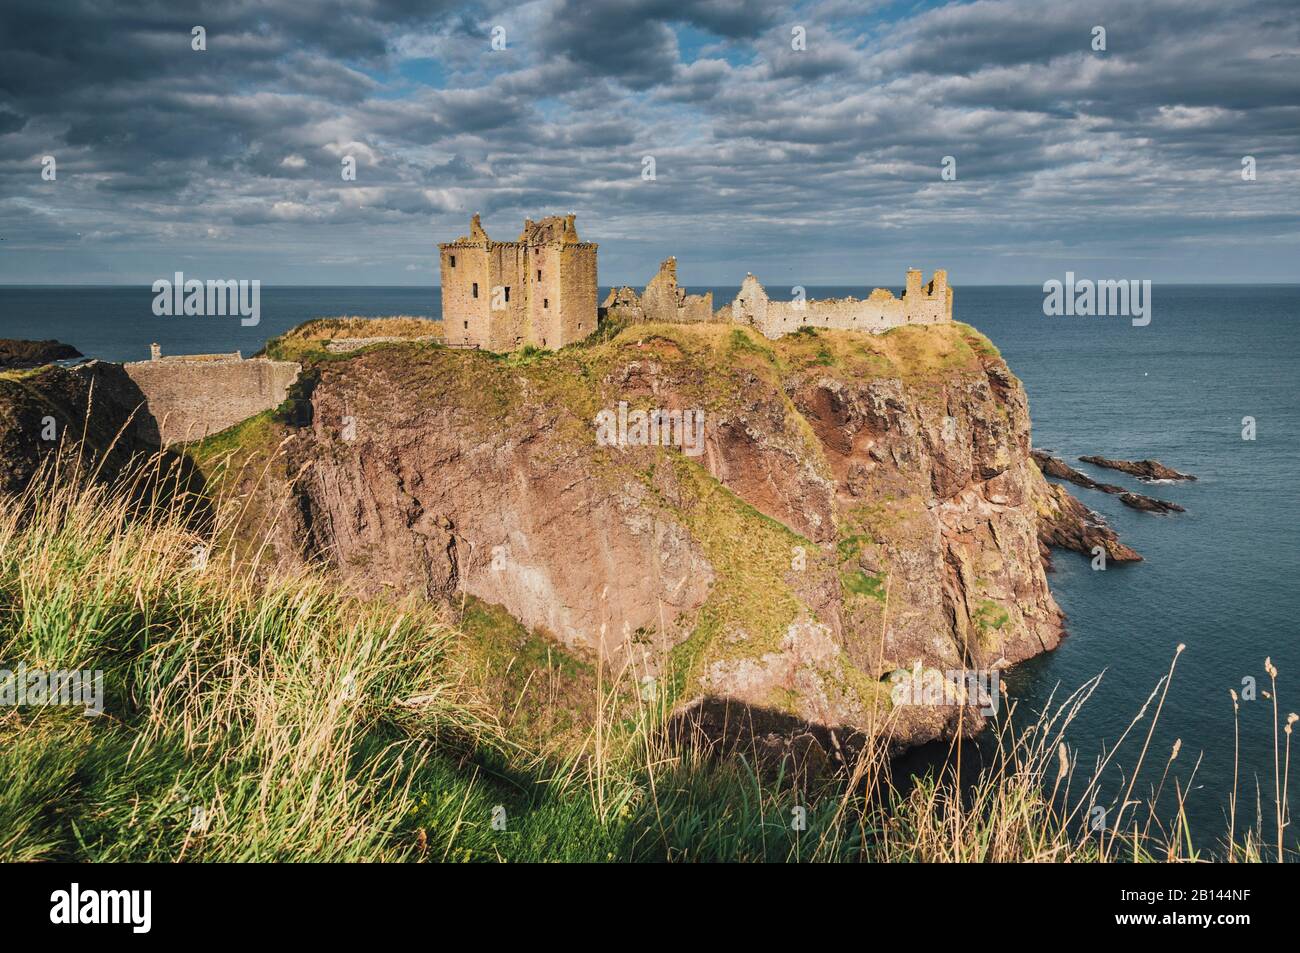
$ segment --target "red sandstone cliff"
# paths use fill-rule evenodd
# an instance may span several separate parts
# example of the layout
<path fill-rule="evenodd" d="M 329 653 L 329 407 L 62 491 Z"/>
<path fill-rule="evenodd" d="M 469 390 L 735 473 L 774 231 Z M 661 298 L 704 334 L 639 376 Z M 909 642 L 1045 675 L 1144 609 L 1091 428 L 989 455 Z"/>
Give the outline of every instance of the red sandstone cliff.
<path fill-rule="evenodd" d="M 282 472 L 293 483 L 259 490 L 289 517 L 278 555 L 323 560 L 350 586 L 367 593 L 415 591 L 437 598 L 463 591 L 504 606 L 517 618 L 579 651 L 673 681 L 679 702 L 720 697 L 822 726 L 862 727 L 890 710 L 888 675 L 917 664 L 942 670 L 1004 667 L 1056 646 L 1063 631 L 1039 553 L 1038 499 L 1046 487 L 1029 457 L 1029 419 L 1023 389 L 982 337 L 961 325 L 900 329 L 877 338 L 845 333 L 799 334 L 774 343 L 726 326 L 640 326 L 602 343 L 520 360 L 420 346 L 387 347 L 312 366 L 308 426 L 287 429 Z M 624 400 L 633 408 L 698 409 L 705 413 L 704 452 L 694 459 L 671 447 L 598 447 L 592 420 Z M 890 729 L 900 745 L 945 736 L 970 710 L 918 706 L 889 713 Z"/>

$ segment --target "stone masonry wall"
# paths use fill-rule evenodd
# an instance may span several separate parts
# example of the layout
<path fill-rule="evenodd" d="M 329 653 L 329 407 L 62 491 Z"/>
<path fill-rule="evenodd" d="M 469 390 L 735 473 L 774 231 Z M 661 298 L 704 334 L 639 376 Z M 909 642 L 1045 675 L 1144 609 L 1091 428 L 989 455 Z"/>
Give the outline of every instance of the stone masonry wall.
<path fill-rule="evenodd" d="M 527 345 L 553 350 L 591 335 L 597 324 L 597 245 L 579 241 L 573 216 L 553 216 L 536 223 L 527 219 L 519 240 L 508 242 L 491 241 L 475 214 L 469 235 L 440 246 L 442 297 L 447 343 L 505 352 Z"/>
<path fill-rule="evenodd" d="M 559 341 L 548 346 L 561 346 L 587 337 L 596 330 L 599 300 L 597 282 L 597 246 L 593 243 L 563 245 L 560 252 L 562 268 L 561 275 Z"/>
<path fill-rule="evenodd" d="M 160 442 L 164 445 L 201 438 L 224 430 L 258 413 L 276 407 L 285 400 L 289 387 L 296 379 L 301 369 L 298 363 L 261 359 L 209 361 L 173 359 L 127 363 L 123 368 L 145 396 L 149 412 L 158 424 Z"/>
<path fill-rule="evenodd" d="M 920 272 L 912 268 L 907 275 L 907 283 L 903 299 L 896 298 L 890 290 L 877 288 L 865 299 L 852 298 L 796 301 L 771 300 L 760 282 L 752 274 L 747 276 L 736 298 L 727 310 L 731 320 L 752 325 L 768 338 L 777 338 L 805 327 L 878 332 L 902 325 L 941 323 L 952 319 L 952 291 L 947 284 L 946 272 L 939 270 L 928 286 L 922 288 Z"/>
<path fill-rule="evenodd" d="M 712 292 L 699 295 L 690 295 L 677 284 L 675 256 L 661 263 L 658 273 L 647 283 L 641 295 L 627 287 L 612 289 L 604 304 L 608 312 L 631 322 L 697 323 L 725 320 L 714 312 Z"/>

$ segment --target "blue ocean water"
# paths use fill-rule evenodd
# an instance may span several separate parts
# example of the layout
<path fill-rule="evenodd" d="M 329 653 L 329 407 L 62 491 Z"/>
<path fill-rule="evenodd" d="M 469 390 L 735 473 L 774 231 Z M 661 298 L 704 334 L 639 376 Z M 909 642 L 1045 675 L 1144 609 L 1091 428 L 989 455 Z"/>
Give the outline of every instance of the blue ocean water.
<path fill-rule="evenodd" d="M 1135 328 L 1127 318 L 1045 317 L 1036 287 L 957 287 L 955 316 L 988 334 L 1028 389 L 1036 446 L 1050 449 L 1096 477 L 1183 504 L 1188 512 L 1164 517 L 1130 510 L 1113 497 L 1075 487 L 1071 491 L 1105 518 L 1147 561 L 1094 572 L 1084 556 L 1059 551 L 1051 587 L 1069 618 L 1069 636 L 1058 650 L 1020 666 L 1007 680 L 1022 713 L 1042 707 L 1053 690 L 1068 693 L 1103 671 L 1101 684 L 1068 733 L 1086 779 L 1093 758 L 1116 742 L 1185 643 L 1136 792 L 1150 794 L 1177 738 L 1183 743 L 1160 802 L 1169 811 L 1181 788 L 1197 843 L 1212 848 L 1226 831 L 1227 800 L 1233 786 L 1233 716 L 1229 688 L 1242 695 L 1246 677 L 1268 690 L 1265 656 L 1279 668 L 1279 718 L 1300 707 L 1300 584 L 1300 382 L 1300 286 L 1155 286 L 1151 324 Z M 92 356 L 116 361 L 144 359 L 155 340 L 169 353 L 258 350 L 266 339 L 314 316 L 407 314 L 440 317 L 437 288 L 264 287 L 259 325 L 243 328 L 235 318 L 155 318 L 148 288 L 48 288 L 0 287 L 0 337 L 58 338 Z M 1260 693 L 1242 704 L 1239 828 L 1255 821 L 1256 784 L 1266 833 L 1272 830 L 1274 776 L 1273 703 Z M 1101 471 L 1074 460 L 1085 453 L 1132 459 L 1151 457 L 1199 477 L 1198 482 L 1147 487 L 1115 471 Z M 1149 722 L 1143 721 L 1122 748 L 1108 774 L 1112 793 L 1136 763 Z M 863 292 L 858 288 L 808 288 L 810 298 Z M 1243 417 L 1255 418 L 1256 439 L 1242 440 Z M 719 304 L 735 296 L 733 287 L 712 289 Z"/>

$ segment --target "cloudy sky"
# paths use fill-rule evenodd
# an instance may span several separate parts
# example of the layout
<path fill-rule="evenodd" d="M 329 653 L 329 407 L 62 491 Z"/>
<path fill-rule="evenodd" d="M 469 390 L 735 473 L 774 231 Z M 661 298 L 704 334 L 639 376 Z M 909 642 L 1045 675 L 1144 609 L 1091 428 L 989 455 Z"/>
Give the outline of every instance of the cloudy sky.
<path fill-rule="evenodd" d="M 1300 20 L 1294 0 L 979 0 L 970 3 L 729 0 L 539 0 L 529 3 L 440 3 L 435 0 L 219 0 L 198 4 L 157 0 L 0 0 L 0 283 L 146 283 L 174 272 L 298 284 L 434 284 L 436 243 L 463 234 L 476 210 L 493 238 L 515 239 L 523 217 L 576 211 L 582 238 L 600 242 L 600 283 L 644 283 L 662 257 L 676 253 L 685 283 L 735 285 L 750 270 L 770 283 L 900 285 L 904 267 L 948 267 L 954 283 L 1036 283 L 1065 273 L 1173 281 L 1300 281 Z M 206 51 L 191 49 L 195 25 L 206 30 Z M 1242 180 L 1244 156 L 1254 156 L 1256 180 Z M 346 156 L 356 159 L 356 181 L 341 177 Z M 56 179 L 42 178 L 44 156 L 54 156 Z M 1105 27 L 1105 51 L 1093 50 L 1095 26 Z M 945 156 L 955 160 L 956 180 L 941 177 Z"/>

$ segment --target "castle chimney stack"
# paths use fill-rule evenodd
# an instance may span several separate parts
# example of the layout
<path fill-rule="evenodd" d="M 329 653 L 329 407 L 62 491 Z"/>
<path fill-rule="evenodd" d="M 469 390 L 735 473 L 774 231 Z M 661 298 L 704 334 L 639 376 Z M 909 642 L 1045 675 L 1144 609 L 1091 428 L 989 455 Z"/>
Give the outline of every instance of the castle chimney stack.
<path fill-rule="evenodd" d="M 922 274 L 919 269 L 909 268 L 906 275 L 905 297 L 912 300 L 914 302 L 922 296 Z"/>

